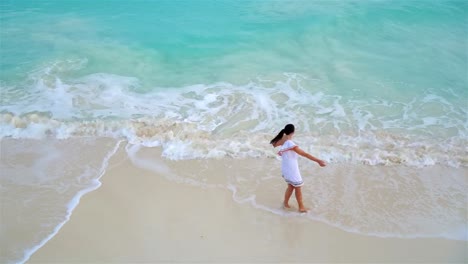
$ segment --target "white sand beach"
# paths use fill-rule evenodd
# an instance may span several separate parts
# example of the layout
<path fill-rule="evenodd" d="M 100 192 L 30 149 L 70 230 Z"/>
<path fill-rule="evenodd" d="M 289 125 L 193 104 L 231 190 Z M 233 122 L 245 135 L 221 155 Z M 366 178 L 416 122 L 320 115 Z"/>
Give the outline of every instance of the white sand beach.
<path fill-rule="evenodd" d="M 467 261 L 466 241 L 457 241 L 438 238 L 425 238 L 405 239 L 376 237 L 349 233 L 316 221 L 311 221 L 300 215 L 285 216 L 254 208 L 250 203 L 235 203 L 231 190 L 224 188 L 202 187 L 187 183 L 179 183 L 168 179 L 166 175 L 138 168 L 131 163 L 122 146 L 111 159 L 107 171 L 101 179 L 102 187 L 85 195 L 74 211 L 70 219 L 56 235 L 33 255 L 28 263 L 208 263 L 328 263 L 333 262 L 362 263 L 462 263 Z M 248 166 L 251 160 L 232 161 L 228 160 L 185 161 L 171 162 L 165 161 L 158 156 L 158 151 L 153 151 L 155 163 L 166 162 L 168 170 L 180 175 L 194 173 L 210 167 L 209 173 L 232 174 L 233 170 L 226 169 L 231 162 Z M 271 198 L 280 206 L 283 193 L 270 193 Z"/>

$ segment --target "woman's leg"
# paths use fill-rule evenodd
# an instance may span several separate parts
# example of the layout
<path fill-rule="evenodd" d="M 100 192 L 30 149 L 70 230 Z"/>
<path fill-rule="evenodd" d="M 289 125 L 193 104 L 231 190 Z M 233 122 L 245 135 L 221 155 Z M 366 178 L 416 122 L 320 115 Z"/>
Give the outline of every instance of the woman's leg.
<path fill-rule="evenodd" d="M 296 199 L 298 203 L 300 213 L 301 212 L 307 212 L 308 210 L 309 209 L 305 207 L 303 203 L 302 196 L 302 192 L 301 187 L 294 187 L 295 191 L 295 193 Z"/>
<path fill-rule="evenodd" d="M 289 183 L 285 192 L 284 200 L 283 204 L 285 208 L 290 208 L 289 204 L 289 200 L 291 196 L 294 189 L 294 187 L 290 184 Z"/>

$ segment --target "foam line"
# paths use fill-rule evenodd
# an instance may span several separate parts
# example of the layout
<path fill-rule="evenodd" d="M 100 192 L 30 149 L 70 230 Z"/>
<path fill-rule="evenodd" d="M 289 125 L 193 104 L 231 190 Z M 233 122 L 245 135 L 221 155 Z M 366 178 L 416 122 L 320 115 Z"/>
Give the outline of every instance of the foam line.
<path fill-rule="evenodd" d="M 50 234 L 35 246 L 29 249 L 25 249 L 24 255 L 22 259 L 17 262 L 20 263 L 24 263 L 29 260 L 30 257 L 56 235 L 65 224 L 69 221 L 72 214 L 74 210 L 79 203 L 82 196 L 97 189 L 101 186 L 100 178 L 105 174 L 110 160 L 117 152 L 123 140 L 119 140 L 116 144 L 114 148 L 106 155 L 101 166 L 99 176 L 93 180 L 93 186 L 83 190 L 79 191 L 68 204 L 68 209 L 66 213 L 65 220 L 61 223 L 56 226 L 51 234 Z"/>
<path fill-rule="evenodd" d="M 180 176 L 175 173 L 168 167 L 156 159 L 150 159 L 152 160 L 142 158 L 137 156 L 138 151 L 141 149 L 141 145 L 135 145 L 128 143 L 125 148 L 129 158 L 136 167 L 137 167 L 163 175 L 169 180 L 174 181 L 178 183 L 183 183 L 205 188 L 210 187 L 219 187 L 219 185 L 213 184 L 209 184 L 193 179 L 185 178 Z"/>
<path fill-rule="evenodd" d="M 237 187 L 229 183 L 226 188 L 232 192 L 232 199 L 239 204 L 248 204 L 254 208 L 284 217 L 305 217 L 311 220 L 321 222 L 329 226 L 337 228 L 343 231 L 360 235 L 384 238 L 398 238 L 403 239 L 426 238 L 442 238 L 450 240 L 468 241 L 468 226 L 463 226 L 451 233 L 444 232 L 437 234 L 415 234 L 407 235 L 395 233 L 379 232 L 364 232 L 357 228 L 347 227 L 337 223 L 328 220 L 315 214 L 311 211 L 305 213 L 286 211 L 279 205 L 278 208 L 274 208 L 264 205 L 256 203 L 256 196 L 253 194 L 240 200 L 237 196 Z"/>

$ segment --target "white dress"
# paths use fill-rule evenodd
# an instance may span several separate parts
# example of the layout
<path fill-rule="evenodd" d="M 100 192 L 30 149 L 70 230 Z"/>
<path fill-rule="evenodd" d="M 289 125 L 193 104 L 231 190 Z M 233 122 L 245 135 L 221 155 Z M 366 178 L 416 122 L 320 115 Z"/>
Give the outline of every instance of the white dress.
<path fill-rule="evenodd" d="M 283 177 L 287 183 L 293 185 L 294 187 L 298 187 L 303 185 L 303 181 L 299 170 L 298 163 L 298 154 L 293 149 L 298 146 L 291 140 L 287 140 L 281 147 L 278 153 L 282 158 L 282 173 Z"/>

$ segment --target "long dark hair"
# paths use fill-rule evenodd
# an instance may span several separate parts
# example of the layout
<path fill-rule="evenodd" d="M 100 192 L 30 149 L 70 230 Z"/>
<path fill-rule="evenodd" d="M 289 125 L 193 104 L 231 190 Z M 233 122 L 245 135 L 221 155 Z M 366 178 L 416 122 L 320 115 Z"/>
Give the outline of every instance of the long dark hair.
<path fill-rule="evenodd" d="M 270 144 L 275 144 L 282 138 L 284 134 L 289 135 L 295 131 L 295 128 L 293 124 L 287 124 L 278 134 L 277 136 L 270 141 Z"/>

